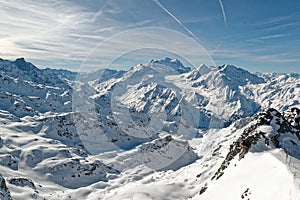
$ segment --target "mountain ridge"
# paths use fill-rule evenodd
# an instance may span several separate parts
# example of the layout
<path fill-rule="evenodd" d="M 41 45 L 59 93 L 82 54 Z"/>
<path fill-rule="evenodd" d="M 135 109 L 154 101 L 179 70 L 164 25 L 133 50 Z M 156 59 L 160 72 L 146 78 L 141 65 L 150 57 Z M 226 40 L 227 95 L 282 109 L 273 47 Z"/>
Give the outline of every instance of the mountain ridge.
<path fill-rule="evenodd" d="M 297 189 L 299 177 L 292 174 L 300 172 L 297 166 L 300 157 L 298 153 L 300 144 L 299 131 L 300 121 L 299 101 L 300 93 L 299 76 L 295 74 L 256 75 L 231 65 L 215 67 L 200 66 L 194 69 L 183 66 L 180 61 L 169 58 L 152 61 L 148 64 L 136 66 L 127 71 L 100 71 L 89 76 L 56 69 L 39 69 L 21 58 L 16 61 L 0 60 L 0 162 L 0 168 L 6 188 L 3 183 L 2 192 L 9 199 L 56 199 L 60 198 L 79 199 L 120 199 L 136 197 L 158 199 L 187 199 L 213 199 L 216 190 L 225 196 L 230 194 L 222 189 L 223 181 L 235 187 L 226 189 L 239 198 L 246 195 L 254 195 L 256 199 L 277 198 L 271 195 L 278 189 L 288 198 L 288 192 L 285 188 L 281 190 L 275 187 L 265 194 L 251 182 L 237 182 L 244 187 L 234 185 L 234 177 L 240 173 L 243 177 L 254 176 L 259 167 L 264 166 L 273 167 L 280 164 L 280 181 L 288 177 L 288 184 L 292 189 L 292 197 L 299 197 L 300 193 Z M 286 162 L 283 152 L 286 147 L 290 149 L 291 165 Z M 269 184 L 268 179 L 259 179 L 255 181 Z M 253 170 L 246 167 L 254 162 Z"/>

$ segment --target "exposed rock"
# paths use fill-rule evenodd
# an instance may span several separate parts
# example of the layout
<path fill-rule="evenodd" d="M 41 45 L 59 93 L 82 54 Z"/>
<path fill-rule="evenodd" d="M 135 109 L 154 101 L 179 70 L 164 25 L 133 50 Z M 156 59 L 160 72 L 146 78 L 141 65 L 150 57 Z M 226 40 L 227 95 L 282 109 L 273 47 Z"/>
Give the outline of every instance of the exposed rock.
<path fill-rule="evenodd" d="M 3 176 L 0 173 L 0 199 L 3 200 L 13 200 L 10 194 L 10 192 L 6 185 L 6 182 Z"/>
<path fill-rule="evenodd" d="M 9 178 L 8 181 L 11 185 L 12 184 L 16 186 L 23 187 L 28 187 L 34 189 L 32 190 L 36 190 L 36 187 L 32 180 L 28 178 L 18 177 L 12 177 L 14 178 Z"/>

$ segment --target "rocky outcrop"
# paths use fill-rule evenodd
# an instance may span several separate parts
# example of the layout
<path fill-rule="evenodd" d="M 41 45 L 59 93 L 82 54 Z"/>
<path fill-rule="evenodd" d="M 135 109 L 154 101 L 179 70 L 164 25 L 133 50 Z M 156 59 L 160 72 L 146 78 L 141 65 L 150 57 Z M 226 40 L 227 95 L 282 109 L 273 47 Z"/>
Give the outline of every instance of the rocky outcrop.
<path fill-rule="evenodd" d="M 28 178 L 20 177 L 11 177 L 13 178 L 9 178 L 8 181 L 10 184 L 21 187 L 28 187 L 34 190 L 36 190 L 36 187 L 32 180 Z"/>
<path fill-rule="evenodd" d="M 6 182 L 3 176 L 0 173 L 0 199 L 3 200 L 13 200 L 10 194 L 10 192 L 6 185 Z"/>
<path fill-rule="evenodd" d="M 295 107 L 293 108 L 292 108 L 284 113 L 284 117 L 287 122 L 293 127 L 299 130 L 300 130 L 300 109 Z M 298 133 L 298 138 L 300 139 L 299 135 Z"/>
<path fill-rule="evenodd" d="M 231 161 L 238 155 L 240 161 L 250 149 L 258 149 L 258 151 L 262 151 L 263 149 L 274 148 L 293 148 L 289 146 L 299 146 L 300 142 L 300 138 L 299 136 L 300 132 L 299 125 L 299 114 L 300 112 L 298 108 L 292 108 L 284 114 L 279 113 L 276 109 L 270 108 L 255 116 L 248 126 L 237 140 L 230 145 L 229 151 L 225 159 L 217 171 L 212 178 L 212 180 L 220 178 L 224 174 L 224 170 L 229 166 Z M 263 130 L 262 126 L 271 128 L 272 132 L 268 132 Z M 266 147 L 261 147 L 263 143 Z"/>
<path fill-rule="evenodd" d="M 61 185 L 65 187 L 74 189 L 82 187 L 87 186 L 100 181 L 107 182 L 111 176 L 109 175 L 117 175 L 121 172 L 105 164 L 98 160 L 93 161 L 89 161 L 84 159 L 76 158 L 71 158 L 58 162 L 54 162 L 50 163 L 45 171 L 43 167 L 37 169 L 42 173 L 46 173 L 50 174 L 49 177 L 52 181 Z"/>

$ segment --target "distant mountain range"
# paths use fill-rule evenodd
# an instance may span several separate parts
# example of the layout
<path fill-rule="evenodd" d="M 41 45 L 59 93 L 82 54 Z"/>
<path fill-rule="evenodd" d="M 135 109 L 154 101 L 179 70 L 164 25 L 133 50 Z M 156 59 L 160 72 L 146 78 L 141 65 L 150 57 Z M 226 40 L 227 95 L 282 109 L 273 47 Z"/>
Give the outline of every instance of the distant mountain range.
<path fill-rule="evenodd" d="M 20 57 L 16 61 L 0 60 L 0 199 L 147 199 L 300 199 L 300 105 L 300 74 L 254 74 L 232 65 L 214 66 L 201 65 L 196 68 L 186 67 L 177 59 L 166 58 L 161 60 L 153 60 L 148 64 L 134 66 L 127 71 L 108 69 L 101 69 L 95 72 L 74 72 L 58 69 L 40 69 Z"/>

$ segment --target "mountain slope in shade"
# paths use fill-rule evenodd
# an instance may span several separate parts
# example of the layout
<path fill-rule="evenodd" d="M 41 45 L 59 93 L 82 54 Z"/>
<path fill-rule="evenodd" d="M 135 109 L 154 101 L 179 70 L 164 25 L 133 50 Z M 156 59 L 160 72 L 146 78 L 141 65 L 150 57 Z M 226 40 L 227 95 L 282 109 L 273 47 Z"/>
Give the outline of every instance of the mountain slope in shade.
<path fill-rule="evenodd" d="M 228 126 L 232 122 L 240 118 L 250 116 L 259 111 L 261 107 L 259 103 L 255 100 L 253 96 L 245 95 L 243 92 L 253 85 L 260 87 L 260 85 L 265 83 L 264 79 L 248 72 L 244 70 L 231 65 L 226 65 L 218 67 L 208 67 L 202 64 L 200 67 L 195 69 L 183 76 L 180 82 L 174 80 L 177 86 L 188 88 L 193 91 L 194 91 L 206 101 L 204 105 L 201 101 L 202 108 L 209 112 L 213 113 L 215 117 L 219 119 L 220 122 L 223 121 L 223 126 Z"/>

